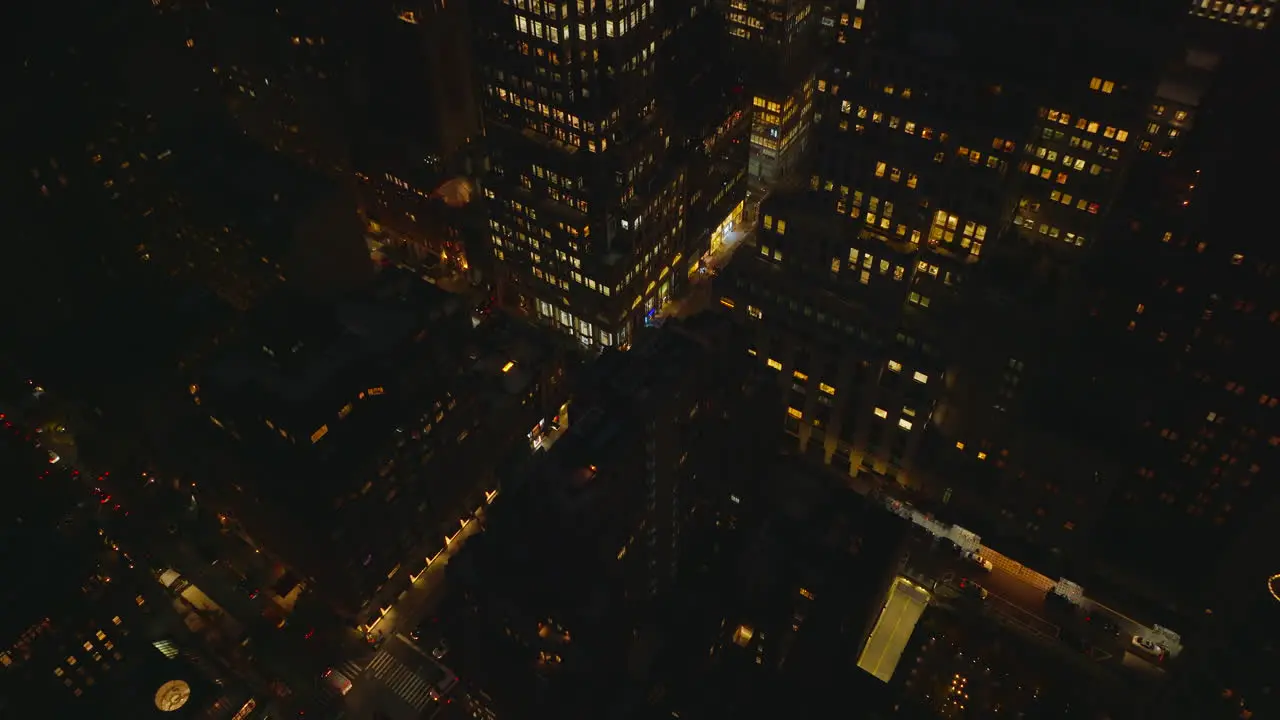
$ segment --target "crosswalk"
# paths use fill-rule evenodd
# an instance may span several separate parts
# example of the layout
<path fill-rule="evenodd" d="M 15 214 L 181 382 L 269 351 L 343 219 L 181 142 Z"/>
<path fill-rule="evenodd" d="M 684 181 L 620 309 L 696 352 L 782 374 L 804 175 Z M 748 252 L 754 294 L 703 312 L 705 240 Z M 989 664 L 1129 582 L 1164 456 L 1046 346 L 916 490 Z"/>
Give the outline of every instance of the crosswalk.
<path fill-rule="evenodd" d="M 432 684 L 385 650 L 381 650 L 369 665 L 368 670 L 370 676 L 376 678 L 416 712 L 422 713 L 429 707 L 436 696 L 436 692 Z"/>
<path fill-rule="evenodd" d="M 335 666 L 335 670 L 341 673 L 354 682 L 365 670 L 368 664 L 354 660 L 347 660 L 342 663 Z"/>

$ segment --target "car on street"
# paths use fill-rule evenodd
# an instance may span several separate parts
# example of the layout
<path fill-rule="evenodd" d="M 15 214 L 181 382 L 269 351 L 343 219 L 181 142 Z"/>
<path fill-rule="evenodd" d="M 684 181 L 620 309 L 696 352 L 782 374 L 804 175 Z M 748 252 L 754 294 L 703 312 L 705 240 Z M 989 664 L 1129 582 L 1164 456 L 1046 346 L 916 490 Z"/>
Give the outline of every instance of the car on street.
<path fill-rule="evenodd" d="M 962 593 L 967 596 L 981 600 L 986 600 L 989 596 L 989 591 L 981 585 L 967 578 L 961 578 L 957 584 Z"/>
<path fill-rule="evenodd" d="M 322 674 L 321 678 L 325 684 L 339 694 L 344 696 L 350 692 L 353 686 L 352 681 L 341 672 L 330 667 Z"/>
<path fill-rule="evenodd" d="M 979 553 L 973 553 L 968 555 L 968 559 L 984 571 L 989 572 L 993 571 L 993 562 Z"/>
<path fill-rule="evenodd" d="M 1166 653 L 1165 648 L 1138 635 L 1134 635 L 1131 641 L 1131 645 L 1142 653 L 1159 661 L 1163 660 Z"/>
<path fill-rule="evenodd" d="M 447 643 L 444 639 L 441 639 L 432 651 L 432 655 L 435 659 L 440 660 L 444 658 L 449 653 L 449 647 Z"/>

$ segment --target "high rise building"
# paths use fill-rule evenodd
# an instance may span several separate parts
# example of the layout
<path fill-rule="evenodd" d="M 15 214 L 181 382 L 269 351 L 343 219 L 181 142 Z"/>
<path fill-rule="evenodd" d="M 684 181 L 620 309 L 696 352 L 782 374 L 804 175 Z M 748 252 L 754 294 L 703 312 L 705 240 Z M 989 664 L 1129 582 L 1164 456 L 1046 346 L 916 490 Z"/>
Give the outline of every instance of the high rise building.
<path fill-rule="evenodd" d="M 1199 114 L 1216 62 L 1214 53 L 1188 49 L 1171 17 L 1154 23 L 1100 7 L 1009 7 L 922 2 L 878 9 L 875 38 L 834 61 L 819 74 L 816 146 L 808 193 L 776 193 L 763 204 L 754 247 L 723 274 L 719 303 L 736 313 L 748 332 L 747 350 L 775 372 L 788 397 L 786 423 L 800 450 L 840 472 L 904 485 L 980 530 L 1050 547 L 1083 548 L 1106 513 L 1107 501 L 1129 464 L 1118 436 L 1099 423 L 1100 385 L 1066 358 L 1086 314 L 1088 285 L 1079 281 L 1084 261 L 1101 254 L 1122 203 L 1127 182 L 1145 184 L 1151 168 L 1176 159 Z M 1077 63 L 1058 63 L 1038 47 L 1046 35 L 1081 38 L 1091 52 Z M 1095 27 L 1096 13 L 1108 13 L 1105 33 Z"/>
<path fill-rule="evenodd" d="M 1242 138 L 1233 130 L 1260 111 L 1255 87 L 1239 79 L 1241 69 L 1274 60 L 1273 51 L 1246 52 L 1224 58 L 1220 81 L 1199 108 L 1173 110 L 1173 121 L 1195 119 L 1196 127 L 1181 150 L 1148 170 L 1149 182 L 1133 191 L 1118 208 L 1114 241 L 1099 258 L 1090 328 L 1096 333 L 1082 349 L 1088 373 L 1115 393 L 1115 401 L 1130 409 L 1112 431 L 1125 437 L 1125 464 L 1105 531 L 1127 563 L 1140 565 L 1152 579 L 1176 585 L 1179 555 L 1190 552 L 1216 559 L 1225 556 L 1237 533 L 1252 522 L 1251 514 L 1275 498 L 1263 478 L 1276 464 L 1280 436 L 1273 368 L 1280 309 L 1276 288 L 1277 257 L 1272 247 L 1249 232 L 1223 232 L 1222 217 L 1244 228 L 1267 219 L 1267 193 L 1250 178 L 1251 169 L 1270 162 L 1273 153 Z"/>
<path fill-rule="evenodd" d="M 752 99 L 752 114 L 749 174 L 752 184 L 762 188 L 772 186 L 792 172 L 804 156 L 812 120 L 814 75 L 817 59 L 814 53 L 817 20 L 810 0 L 731 0 L 725 11 L 730 35 Z"/>
<path fill-rule="evenodd" d="M 735 453 L 746 462 L 766 456 L 769 445 L 755 429 L 775 415 L 757 410 L 768 401 L 768 387 L 752 380 L 759 373 L 742 354 L 726 355 L 723 318 L 701 317 L 642 332 L 631 352 L 607 351 L 581 380 L 570 409 L 572 424 L 551 448 L 503 479 L 498 497 L 486 512 L 486 529 L 450 560 L 450 572 L 469 609 L 459 629 L 495 653 L 459 673 L 491 675 L 481 682 L 496 700 L 499 715 L 507 708 L 520 718 L 560 708 L 617 707 L 625 704 L 635 656 L 646 655 L 646 627 L 689 568 L 706 560 L 687 551 L 689 526 L 695 514 L 708 520 L 722 510 L 748 500 L 743 488 L 751 471 L 722 461 Z M 539 677 L 533 699 L 518 680 L 493 677 L 504 665 Z"/>
<path fill-rule="evenodd" d="M 663 83 L 667 99 L 678 109 L 674 124 L 682 142 L 677 154 L 687 166 L 686 188 L 687 205 L 685 254 L 700 259 L 706 252 L 717 253 L 730 233 L 743 231 L 750 147 L 751 107 L 732 48 L 723 15 L 704 7 L 703 11 L 690 13 L 684 5 L 666 3 L 663 11 L 674 16 L 671 24 L 675 27 L 661 71 L 664 77 L 682 78 L 681 82 Z M 697 263 L 689 263 L 689 272 L 696 272 L 702 267 Z"/>
<path fill-rule="evenodd" d="M 669 108 L 658 102 L 658 59 L 668 35 L 653 0 L 586 0 L 557 4 L 535 0 L 489 1 L 476 8 L 485 132 L 493 163 L 483 192 L 489 203 L 492 247 L 504 301 L 590 347 L 629 346 L 635 328 L 679 291 L 695 258 L 680 251 L 685 225 L 685 170 L 668 159 L 673 139 Z"/>

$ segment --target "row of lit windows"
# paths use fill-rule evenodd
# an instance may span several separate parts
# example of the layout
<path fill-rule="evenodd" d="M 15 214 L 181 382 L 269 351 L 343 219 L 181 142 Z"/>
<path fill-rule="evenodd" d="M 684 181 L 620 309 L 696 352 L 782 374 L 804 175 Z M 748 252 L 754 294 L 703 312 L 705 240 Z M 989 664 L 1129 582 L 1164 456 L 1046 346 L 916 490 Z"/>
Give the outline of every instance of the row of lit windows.
<path fill-rule="evenodd" d="M 1272 8 L 1265 5 L 1261 2 L 1242 0 L 1229 1 L 1219 0 L 1199 0 L 1199 4 L 1193 4 L 1188 13 L 1199 16 L 1261 30 L 1267 26 L 1267 19 L 1272 15 Z"/>
<path fill-rule="evenodd" d="M 1091 90 L 1097 91 L 1106 94 L 1112 94 L 1115 88 L 1115 82 L 1097 77 L 1091 78 L 1089 86 Z"/>
<path fill-rule="evenodd" d="M 913 121 L 903 121 L 899 116 L 889 116 L 887 124 L 890 129 L 898 130 L 899 129 L 907 134 L 920 137 L 925 140 L 935 140 L 935 132 L 933 128 L 919 125 Z M 872 122 L 880 124 L 885 123 L 885 114 L 880 111 L 870 111 L 867 107 L 857 106 L 855 115 L 860 119 L 866 119 L 869 115 Z M 841 113 L 846 114 L 853 112 L 853 105 L 848 101 L 844 99 L 841 103 Z M 936 133 L 936 140 L 940 142 L 946 142 L 949 136 L 946 132 Z"/>
<path fill-rule="evenodd" d="M 512 5 L 517 9 L 553 20 L 562 20 L 568 18 L 568 6 L 564 4 L 558 6 L 554 3 L 543 0 L 504 0 L 504 4 Z"/>
<path fill-rule="evenodd" d="M 785 219 L 778 218 L 775 225 L 775 221 L 772 215 L 766 214 L 763 221 L 765 229 L 776 231 L 775 232 L 780 235 L 785 235 L 787 224 Z"/>
<path fill-rule="evenodd" d="M 761 20 L 753 16 L 746 13 L 736 12 L 729 12 L 727 16 L 728 21 L 735 26 L 757 30 L 763 30 L 764 26 Z M 740 34 L 737 34 L 738 37 L 750 37 L 750 33 L 744 31 Z"/>
<path fill-rule="evenodd" d="M 1073 166 L 1075 170 L 1082 171 L 1085 167 L 1084 161 L 1076 162 L 1077 158 L 1053 149 L 1028 143 L 1025 147 L 1026 153 L 1050 162 L 1057 162 L 1062 155 L 1064 165 Z M 1069 140 L 1069 147 L 1095 151 L 1104 158 L 1114 160 L 1119 159 L 1119 148 L 1101 143 L 1095 144 L 1088 140 L 1072 136 Z M 1094 176 L 1099 172 L 1093 172 Z"/>
<path fill-rule="evenodd" d="M 1092 214 L 1098 214 L 1100 209 L 1099 203 L 1094 202 L 1090 202 L 1082 198 L 1074 199 L 1074 205 L 1077 210 L 1086 211 Z M 1070 207 L 1073 203 L 1073 196 L 1068 193 L 1064 193 L 1059 190 L 1055 189 L 1050 193 L 1050 200 Z"/>
<path fill-rule="evenodd" d="M 1044 223 L 1038 223 L 1033 219 L 1020 212 L 1013 217 L 1015 226 L 1022 227 L 1054 239 L 1060 239 L 1069 244 L 1077 246 L 1083 246 L 1086 238 L 1073 232 L 1067 232 L 1057 227 Z"/>
<path fill-rule="evenodd" d="M 890 229 L 890 221 L 893 211 L 893 203 L 886 200 L 884 204 L 885 215 L 877 217 L 880 200 L 872 195 L 865 217 L 865 222 L 873 227 L 878 225 L 882 229 L 886 230 Z M 862 191 L 856 191 L 853 195 L 851 206 L 848 198 L 843 195 L 837 202 L 837 212 L 843 214 L 847 211 L 852 219 L 864 217 L 862 208 L 863 196 Z M 897 237 L 907 238 L 908 229 L 905 224 L 898 224 L 894 230 Z M 910 242 L 917 245 L 920 241 L 921 234 L 920 230 L 910 230 Z M 841 186 L 842 193 L 847 193 L 849 189 L 845 186 Z M 831 190 L 832 183 L 828 180 L 827 189 Z M 814 181 L 816 183 L 816 175 Z"/>
<path fill-rule="evenodd" d="M 1090 121 L 1085 118 L 1081 117 L 1076 119 L 1074 126 L 1076 129 L 1083 130 L 1091 134 L 1096 134 L 1101 131 L 1104 137 L 1115 138 L 1121 142 L 1125 141 L 1129 135 L 1128 131 L 1109 126 L 1102 127 L 1098 121 Z M 1055 122 L 1065 126 L 1071 125 L 1072 116 L 1068 113 L 1053 109 L 1041 108 L 1040 116 L 1051 122 Z"/>
<path fill-rule="evenodd" d="M 875 168 L 875 176 L 882 178 L 886 176 L 886 169 L 889 178 L 892 182 L 897 183 L 901 181 L 903 174 L 902 170 L 896 167 L 888 168 L 886 163 L 882 161 L 877 161 Z M 906 173 L 906 184 L 908 188 L 916 189 L 918 182 L 918 176 L 913 173 Z"/>
<path fill-rule="evenodd" d="M 967 159 L 970 164 L 975 166 L 983 163 L 983 154 L 979 151 L 962 146 L 957 149 L 957 156 L 963 158 Z M 987 154 L 985 163 L 986 167 L 1002 171 L 1007 168 L 1007 162 L 993 154 Z"/>
<path fill-rule="evenodd" d="M 862 27 L 863 20 L 861 16 L 850 17 L 849 13 L 842 13 L 840 19 L 840 26 L 852 27 L 854 29 L 861 29 Z M 843 33 L 840 36 L 840 42 L 845 42 Z M 862 2 L 865 0 L 860 0 L 858 1 Z"/>
<path fill-rule="evenodd" d="M 985 241 L 988 226 L 971 221 L 966 221 L 961 228 L 959 218 L 955 215 L 939 209 L 935 214 L 930 232 L 930 241 L 935 243 L 939 241 L 950 243 L 956 241 L 956 231 L 960 230 L 960 246 L 966 248 L 970 248 L 972 254 L 976 256 L 980 254 L 981 243 Z"/>
<path fill-rule="evenodd" d="M 881 275 L 887 275 L 892 272 L 893 281 L 902 281 L 905 276 L 905 268 L 901 265 L 893 263 L 889 260 L 881 258 L 877 266 L 873 253 L 861 251 L 855 248 L 850 248 L 848 258 L 848 268 L 857 271 L 860 259 L 862 269 L 869 272 L 874 269 Z M 833 264 L 833 268 L 839 267 Z M 862 284 L 868 284 L 864 280 Z"/>

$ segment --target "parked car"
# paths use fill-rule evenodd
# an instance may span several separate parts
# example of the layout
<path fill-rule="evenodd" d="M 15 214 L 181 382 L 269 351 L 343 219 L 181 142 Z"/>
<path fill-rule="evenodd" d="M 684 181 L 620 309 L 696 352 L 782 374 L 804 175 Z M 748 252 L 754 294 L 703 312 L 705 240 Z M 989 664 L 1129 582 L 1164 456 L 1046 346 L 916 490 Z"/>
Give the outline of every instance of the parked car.
<path fill-rule="evenodd" d="M 1159 661 L 1164 659 L 1166 651 L 1163 646 L 1147 640 L 1138 635 L 1134 635 L 1131 641 L 1131 645 L 1142 653 Z"/>
<path fill-rule="evenodd" d="M 989 572 L 993 571 L 993 562 L 979 553 L 972 553 L 968 556 L 970 560 L 984 571 Z"/>

